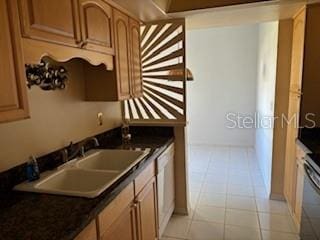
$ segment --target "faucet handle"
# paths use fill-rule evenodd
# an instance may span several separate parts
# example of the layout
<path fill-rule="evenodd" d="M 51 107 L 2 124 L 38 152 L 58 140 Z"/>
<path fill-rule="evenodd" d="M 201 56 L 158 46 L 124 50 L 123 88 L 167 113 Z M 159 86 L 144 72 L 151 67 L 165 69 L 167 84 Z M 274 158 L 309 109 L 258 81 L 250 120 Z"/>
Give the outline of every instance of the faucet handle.
<path fill-rule="evenodd" d="M 80 152 L 80 156 L 83 157 L 85 156 L 85 146 L 81 146 Z"/>
<path fill-rule="evenodd" d="M 100 144 L 97 138 L 95 136 L 93 139 L 94 142 L 94 146 L 97 147 L 101 146 L 100 145 Z"/>
<path fill-rule="evenodd" d="M 65 148 L 60 151 L 62 158 L 62 160 L 64 163 L 68 162 L 68 150 Z"/>
<path fill-rule="evenodd" d="M 72 151 L 72 150 L 75 146 L 75 145 L 71 140 L 70 143 L 67 148 L 68 149 Z"/>

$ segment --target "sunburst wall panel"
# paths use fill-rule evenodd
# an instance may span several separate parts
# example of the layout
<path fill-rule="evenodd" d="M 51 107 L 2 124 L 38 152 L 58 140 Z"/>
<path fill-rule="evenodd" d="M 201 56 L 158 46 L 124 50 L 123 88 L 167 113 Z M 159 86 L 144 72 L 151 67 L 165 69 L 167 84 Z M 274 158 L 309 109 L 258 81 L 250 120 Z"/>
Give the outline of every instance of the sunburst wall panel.
<path fill-rule="evenodd" d="M 123 105 L 124 111 L 124 118 L 132 124 L 159 124 L 163 125 L 182 124 L 186 124 L 186 76 L 185 72 L 186 67 L 185 60 L 185 19 L 176 19 L 149 23 L 141 26 L 141 51 L 142 67 L 143 89 L 143 97 L 132 99 L 124 101 Z"/>

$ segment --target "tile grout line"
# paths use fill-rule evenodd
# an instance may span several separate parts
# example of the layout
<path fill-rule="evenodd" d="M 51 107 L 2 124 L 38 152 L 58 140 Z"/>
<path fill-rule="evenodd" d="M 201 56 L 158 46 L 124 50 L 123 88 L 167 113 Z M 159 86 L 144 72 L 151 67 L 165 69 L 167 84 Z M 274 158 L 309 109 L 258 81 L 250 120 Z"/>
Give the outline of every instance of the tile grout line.
<path fill-rule="evenodd" d="M 190 222 L 187 228 L 187 229 L 186 233 L 187 232 L 186 236 L 187 238 L 185 239 L 189 239 L 189 235 L 191 230 L 191 226 L 194 221 L 195 221 L 194 218 L 196 211 L 197 210 L 201 195 L 202 195 L 203 186 L 207 175 L 208 169 L 208 168 L 210 161 L 208 161 L 208 165 L 205 171 L 204 175 L 204 179 L 202 181 L 200 188 L 199 194 L 196 201 L 193 211 L 192 216 L 190 219 Z"/>
<path fill-rule="evenodd" d="M 262 230 L 260 220 L 258 209 L 257 199 L 256 198 L 255 193 L 255 189 L 253 185 L 254 200 L 256 209 L 256 211 L 258 222 L 259 229 L 260 239 L 263 240 Z M 247 156 L 249 159 L 249 151 L 247 148 Z M 249 175 L 251 175 L 251 179 L 252 181 L 254 180 L 252 176 L 252 174 Z M 251 171 L 250 172 L 251 174 Z"/>
<path fill-rule="evenodd" d="M 254 178 L 254 174 L 259 174 L 261 170 L 256 168 L 253 161 L 249 159 L 250 148 L 246 147 L 243 152 L 245 153 L 245 162 L 249 171 L 250 180 L 250 187 L 253 192 L 253 196 L 243 195 L 239 195 L 229 194 L 230 187 L 233 183 L 230 183 L 230 165 L 232 164 L 231 159 L 231 148 L 232 147 L 228 146 L 227 151 L 227 164 L 223 166 L 223 169 L 227 170 L 226 187 L 226 192 L 218 195 L 225 195 L 224 203 L 225 205 L 224 209 L 223 232 L 223 238 L 226 238 L 227 214 L 228 206 L 227 208 L 228 200 L 228 196 L 235 196 L 247 198 L 254 198 L 255 211 L 250 210 L 250 209 L 230 208 L 231 209 L 249 212 L 255 212 L 258 220 L 259 236 L 261 240 L 263 240 L 262 230 L 265 230 L 269 232 L 276 232 L 289 234 L 296 235 L 294 232 L 274 231 L 270 229 L 262 229 L 261 221 L 259 213 L 258 204 L 259 198 L 256 193 L 256 188 L 259 188 L 259 185 L 255 185 Z M 190 219 L 190 223 L 188 227 L 188 233 L 187 237 L 189 240 L 189 235 L 191 228 L 191 224 L 196 221 L 199 222 L 210 222 L 220 224 L 219 222 L 203 220 L 195 220 L 195 213 L 198 208 L 201 207 L 200 203 L 200 199 L 203 194 L 206 193 L 204 188 L 207 178 L 210 173 L 209 168 L 210 164 L 214 164 L 214 153 L 210 148 L 210 155 L 208 163 L 203 165 L 199 169 L 203 167 L 208 166 L 207 167 L 203 173 L 204 177 L 201 183 L 198 197 L 195 203 L 195 208 L 192 216 Z M 219 208 L 222 207 L 212 205 L 204 204 L 204 206 Z M 265 213 L 271 215 L 275 214 L 268 211 L 261 211 L 261 213 Z M 277 213 L 274 215 L 287 216 L 287 214 Z M 249 228 L 251 227 L 239 226 L 237 227 Z M 208 192 L 208 194 L 216 194 L 213 192 Z M 227 224 L 233 226 L 238 226 L 231 224 Z M 261 188 L 265 188 L 265 186 L 261 186 Z M 201 156 L 200 153 L 197 157 Z M 241 184 L 244 185 L 249 185 L 247 184 Z M 202 155 L 205 156 L 205 154 Z M 264 197 L 261 198 L 264 199 Z"/>
<path fill-rule="evenodd" d="M 230 181 L 229 176 L 229 169 L 225 169 L 227 170 L 227 182 L 226 189 L 225 200 L 224 217 L 223 235 L 223 239 L 227 238 L 226 237 L 226 232 L 227 210 L 228 193 L 229 179 Z M 228 153 L 227 156 L 228 154 L 227 161 L 229 165 L 230 159 L 230 152 L 231 150 L 229 145 L 228 149 Z M 228 165 L 227 168 L 229 168 Z"/>

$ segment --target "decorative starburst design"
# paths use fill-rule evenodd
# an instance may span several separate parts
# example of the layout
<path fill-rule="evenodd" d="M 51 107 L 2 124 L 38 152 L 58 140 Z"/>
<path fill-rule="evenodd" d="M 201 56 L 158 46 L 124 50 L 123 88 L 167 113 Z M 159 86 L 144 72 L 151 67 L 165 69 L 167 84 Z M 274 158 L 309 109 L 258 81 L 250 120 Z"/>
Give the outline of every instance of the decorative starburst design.
<path fill-rule="evenodd" d="M 185 98 L 186 87 L 185 46 L 185 21 L 182 19 L 177 20 L 176 19 L 145 24 L 141 28 L 141 53 L 143 85 L 143 97 L 137 98 L 124 101 L 124 113 L 125 117 L 130 123 L 155 124 L 171 124 L 176 123 L 185 124 L 186 119 Z"/>

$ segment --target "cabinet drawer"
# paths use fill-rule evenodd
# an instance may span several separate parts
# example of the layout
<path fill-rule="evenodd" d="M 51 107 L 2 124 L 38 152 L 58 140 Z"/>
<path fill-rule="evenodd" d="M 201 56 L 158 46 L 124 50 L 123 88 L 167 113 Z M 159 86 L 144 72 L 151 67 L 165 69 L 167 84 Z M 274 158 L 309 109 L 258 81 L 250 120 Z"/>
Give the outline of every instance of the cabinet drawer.
<path fill-rule="evenodd" d="M 135 195 L 137 195 L 144 187 L 149 181 L 151 178 L 155 176 L 155 162 L 153 161 L 147 168 L 142 171 L 138 177 L 134 180 L 135 188 Z"/>
<path fill-rule="evenodd" d="M 94 219 L 75 239 L 76 240 L 96 240 L 97 238 L 96 222 Z"/>
<path fill-rule="evenodd" d="M 99 233 L 100 238 L 112 224 L 122 213 L 133 201 L 134 197 L 134 190 L 133 183 L 130 183 L 104 210 L 100 213 L 97 219 L 98 221 Z"/>

